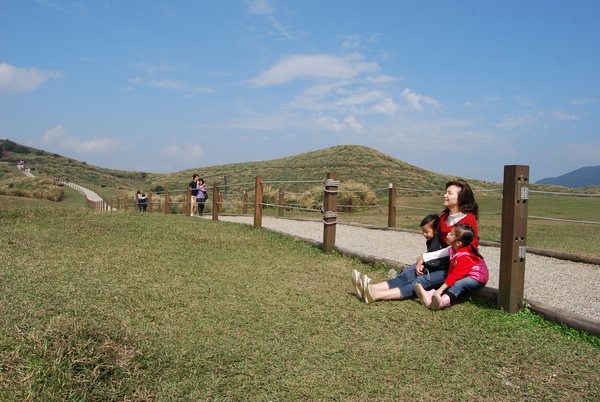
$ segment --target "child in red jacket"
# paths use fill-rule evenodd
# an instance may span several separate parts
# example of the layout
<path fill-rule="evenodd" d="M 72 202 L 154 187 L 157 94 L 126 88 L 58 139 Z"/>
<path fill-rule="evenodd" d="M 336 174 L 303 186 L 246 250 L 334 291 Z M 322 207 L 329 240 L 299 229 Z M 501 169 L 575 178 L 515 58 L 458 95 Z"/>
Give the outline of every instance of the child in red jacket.
<path fill-rule="evenodd" d="M 479 288 L 484 286 L 487 282 L 489 278 L 489 272 L 486 264 L 483 258 L 472 244 L 476 237 L 473 228 L 467 225 L 457 223 L 447 236 L 448 249 L 450 258 L 450 263 L 447 277 L 442 285 L 436 290 L 425 291 L 421 284 L 415 284 L 415 290 L 422 304 L 434 310 L 449 306 L 462 292 Z"/>

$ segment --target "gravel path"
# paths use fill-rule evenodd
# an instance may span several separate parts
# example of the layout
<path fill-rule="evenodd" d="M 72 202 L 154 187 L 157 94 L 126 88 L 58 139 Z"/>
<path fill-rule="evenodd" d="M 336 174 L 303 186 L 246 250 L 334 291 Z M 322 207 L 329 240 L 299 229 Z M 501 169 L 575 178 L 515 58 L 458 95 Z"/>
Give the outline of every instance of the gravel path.
<path fill-rule="evenodd" d="M 567 261 L 531 254 L 526 255 L 525 298 L 534 300 L 575 313 L 600 322 L 600 291 L 596 288 L 600 281 L 600 266 Z M 336 230 L 336 246 L 345 248 L 365 254 L 409 264 L 413 263 L 418 255 L 425 251 L 425 241 L 422 235 L 415 233 L 387 230 L 375 230 L 361 227 L 338 224 Z M 296 236 L 321 242 L 323 234 L 323 223 L 317 222 L 263 217 L 263 228 L 274 230 Z M 500 257 L 500 248 L 480 246 L 480 252 L 484 257 L 490 271 L 489 287 L 498 288 Z M 228 216 L 220 215 L 219 220 L 253 225 L 253 217 L 245 216 Z M 346 285 L 350 288 L 350 279 Z M 585 289 L 586 283 L 591 285 Z"/>

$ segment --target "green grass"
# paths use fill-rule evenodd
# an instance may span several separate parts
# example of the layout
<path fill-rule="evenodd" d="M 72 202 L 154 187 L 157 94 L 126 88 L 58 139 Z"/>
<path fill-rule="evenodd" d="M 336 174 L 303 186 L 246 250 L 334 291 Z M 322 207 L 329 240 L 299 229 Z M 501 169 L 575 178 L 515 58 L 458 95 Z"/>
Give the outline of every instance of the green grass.
<path fill-rule="evenodd" d="M 448 400 L 592 400 L 600 398 L 600 343 L 598 338 L 542 321 L 526 312 L 510 316 L 476 298 L 434 313 L 414 301 L 362 304 L 353 296 L 348 273 L 355 268 L 383 280 L 386 267 L 372 267 L 336 254 L 327 255 L 312 246 L 276 234 L 239 225 L 164 214 L 111 213 L 93 212 L 82 208 L 24 205 L 9 205 L 3 197 L 0 212 L 0 322 L 1 400 L 295 400 L 299 399 Z"/>

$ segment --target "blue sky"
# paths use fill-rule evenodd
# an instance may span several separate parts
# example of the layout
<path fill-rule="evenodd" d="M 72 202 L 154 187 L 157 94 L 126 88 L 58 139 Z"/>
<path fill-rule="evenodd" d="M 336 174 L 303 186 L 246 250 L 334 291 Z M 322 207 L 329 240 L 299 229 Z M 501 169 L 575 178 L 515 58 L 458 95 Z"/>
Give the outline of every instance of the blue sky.
<path fill-rule="evenodd" d="M 228 163 L 269 160 L 343 144 L 367 145 L 406 162 L 435 172 L 491 181 L 502 181 L 503 165 L 530 165 L 530 181 L 558 176 L 578 168 L 600 164 L 600 2 L 575 0 L 486 1 L 316 0 L 288 1 L 278 0 L 166 1 L 150 0 L 3 0 L 0 4 L 0 137 L 107 168 L 163 173 Z"/>

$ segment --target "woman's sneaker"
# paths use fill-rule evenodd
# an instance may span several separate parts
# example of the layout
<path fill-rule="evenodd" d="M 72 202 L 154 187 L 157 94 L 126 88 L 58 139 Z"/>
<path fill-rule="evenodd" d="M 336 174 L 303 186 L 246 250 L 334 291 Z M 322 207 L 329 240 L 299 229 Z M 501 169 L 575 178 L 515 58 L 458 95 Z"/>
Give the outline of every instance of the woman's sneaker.
<path fill-rule="evenodd" d="M 375 302 L 374 298 L 372 296 L 369 287 L 369 285 L 371 281 L 372 280 L 365 275 L 363 275 L 362 280 L 363 295 L 363 299 L 365 303 L 371 303 Z"/>
<path fill-rule="evenodd" d="M 355 289 L 355 295 L 356 295 L 358 299 L 362 300 L 363 298 L 363 291 L 360 272 L 356 270 L 353 270 L 351 274 L 351 280 L 353 285 Z"/>

